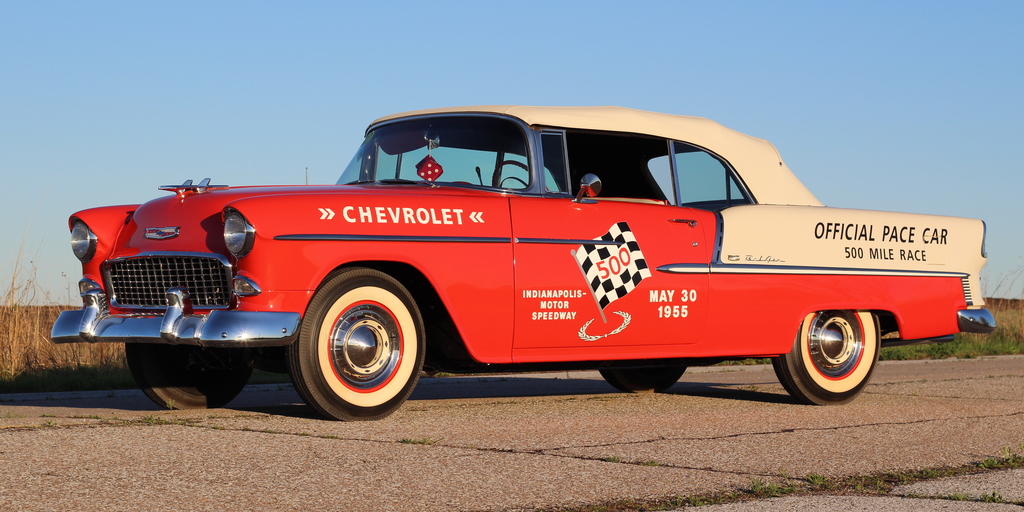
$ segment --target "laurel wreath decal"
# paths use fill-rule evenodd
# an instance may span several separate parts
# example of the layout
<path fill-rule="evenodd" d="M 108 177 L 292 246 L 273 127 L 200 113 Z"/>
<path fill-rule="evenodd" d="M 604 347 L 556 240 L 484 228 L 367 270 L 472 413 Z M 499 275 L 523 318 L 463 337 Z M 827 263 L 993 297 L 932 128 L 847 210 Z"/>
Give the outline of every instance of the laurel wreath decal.
<path fill-rule="evenodd" d="M 581 328 L 578 333 L 581 340 L 588 341 L 594 341 L 622 332 L 629 324 L 631 320 L 631 317 L 628 313 L 620 311 L 615 311 L 614 314 L 621 316 L 623 319 L 623 323 L 614 330 L 606 334 L 598 336 L 594 336 L 587 334 L 586 330 L 595 319 L 592 319 L 586 322 Z"/>

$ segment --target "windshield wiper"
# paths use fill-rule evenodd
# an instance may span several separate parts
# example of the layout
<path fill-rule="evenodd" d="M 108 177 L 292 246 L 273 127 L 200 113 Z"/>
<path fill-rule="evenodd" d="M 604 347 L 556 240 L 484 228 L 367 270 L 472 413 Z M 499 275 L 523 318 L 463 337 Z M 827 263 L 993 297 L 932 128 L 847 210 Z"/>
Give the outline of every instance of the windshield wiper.
<path fill-rule="evenodd" d="M 377 183 L 394 184 L 428 184 L 424 181 L 415 181 L 406 179 L 398 178 L 392 178 L 390 179 L 382 179 L 376 180 Z"/>
<path fill-rule="evenodd" d="M 346 185 L 371 184 L 371 183 L 392 184 L 425 184 L 429 185 L 429 183 L 424 181 L 415 181 L 406 179 L 396 178 L 388 178 L 390 179 L 368 180 L 358 180 L 346 183 Z"/>

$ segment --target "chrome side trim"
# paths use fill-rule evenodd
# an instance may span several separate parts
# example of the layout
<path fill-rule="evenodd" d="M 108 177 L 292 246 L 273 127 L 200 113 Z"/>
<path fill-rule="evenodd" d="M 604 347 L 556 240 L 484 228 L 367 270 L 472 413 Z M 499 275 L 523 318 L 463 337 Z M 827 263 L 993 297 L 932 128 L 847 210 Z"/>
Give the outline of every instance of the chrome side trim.
<path fill-rule="evenodd" d="M 778 266 L 770 265 L 743 265 L 739 264 L 727 265 L 713 263 L 709 265 L 705 264 L 678 263 L 662 265 L 655 269 L 660 272 L 682 274 L 710 273 L 715 274 L 754 274 L 777 275 L 847 275 L 870 276 L 957 277 L 965 279 L 968 274 L 948 272 L 877 269 L 868 269 L 825 267 Z"/>
<path fill-rule="evenodd" d="M 51 331 L 51 339 L 54 343 L 105 342 L 136 343 L 156 343 L 235 348 L 289 345 L 296 338 L 301 317 L 300 313 L 215 310 L 206 315 L 193 315 L 187 293 L 180 289 L 170 289 L 168 293 L 168 308 L 163 316 L 110 316 L 105 295 L 99 290 L 90 290 L 83 294 L 83 309 L 61 312 Z"/>
<path fill-rule="evenodd" d="M 274 240 L 291 241 L 350 241 L 354 242 L 365 241 L 394 242 L 423 242 L 446 243 L 512 243 L 512 238 L 496 237 L 467 237 L 445 236 L 422 236 L 380 235 L 332 234 L 290 234 L 274 236 Z"/>
<path fill-rule="evenodd" d="M 710 274 L 710 268 L 708 264 L 695 264 L 681 263 L 679 264 L 673 264 L 663 265 L 656 268 L 657 271 L 661 272 L 679 274 Z"/>
<path fill-rule="evenodd" d="M 986 309 L 964 309 L 957 312 L 958 327 L 961 332 L 974 333 L 990 333 L 996 329 L 996 321 L 990 312 Z"/>
<path fill-rule="evenodd" d="M 553 244 L 576 245 L 614 246 L 625 245 L 625 242 L 621 242 L 589 239 L 563 239 L 541 238 L 517 238 L 515 238 L 515 243 L 540 244 Z"/>
<path fill-rule="evenodd" d="M 824 267 L 802 266 L 770 265 L 742 264 L 724 264 L 714 263 L 710 266 L 712 274 L 772 274 L 795 275 L 848 275 L 881 276 L 937 277 L 951 277 L 962 278 L 970 274 L 959 272 L 930 271 L 918 270 L 874 269 L 862 268 Z"/>

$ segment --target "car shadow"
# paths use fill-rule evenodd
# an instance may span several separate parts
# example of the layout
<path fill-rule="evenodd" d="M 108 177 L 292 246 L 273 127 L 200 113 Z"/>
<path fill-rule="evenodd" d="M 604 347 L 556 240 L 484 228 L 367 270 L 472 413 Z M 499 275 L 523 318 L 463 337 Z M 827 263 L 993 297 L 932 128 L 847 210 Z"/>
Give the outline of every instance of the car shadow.
<path fill-rule="evenodd" d="M 422 379 L 408 400 L 431 400 L 485 398 L 544 397 L 566 395 L 601 395 L 622 393 L 602 380 L 568 378 L 564 376 L 540 377 L 535 376 L 525 377 L 510 375 L 501 376 L 426 378 Z M 774 403 L 793 403 L 788 394 L 760 391 L 747 384 L 742 387 L 736 383 L 714 382 L 678 382 L 664 392 L 670 394 Z"/>
<path fill-rule="evenodd" d="M 576 379 L 563 376 L 539 377 L 535 376 L 523 377 L 508 375 L 491 375 L 480 377 L 457 377 L 423 378 L 408 400 L 412 402 L 472 399 L 495 399 L 592 395 L 613 395 L 622 393 L 602 380 L 592 379 Z M 666 391 L 666 395 L 672 395 L 779 404 L 797 404 L 795 400 L 783 392 L 769 392 L 738 387 L 736 383 L 706 382 L 678 382 Z M 292 405 L 259 406 L 254 404 L 247 406 L 231 404 L 230 408 L 263 413 L 300 417 L 318 417 L 312 409 L 304 405 L 300 403 Z"/>
<path fill-rule="evenodd" d="M 753 402 L 784 404 L 797 404 L 798 402 L 785 392 L 768 392 L 742 388 L 733 383 L 677 383 L 665 392 L 671 394 L 699 397 L 715 398 Z"/>
<path fill-rule="evenodd" d="M 602 380 L 590 378 L 573 378 L 563 373 L 554 373 L 549 375 L 499 375 L 421 378 L 417 387 L 409 398 L 409 402 L 472 399 L 490 399 L 595 395 L 611 395 L 621 393 Z M 164 411 L 136 389 L 106 392 L 39 393 L 1 396 L 0 403 L 5 409 L 26 407 L 121 410 L 126 411 Z M 300 418 L 319 418 L 314 410 L 305 404 L 290 384 L 265 384 L 249 386 L 225 408 L 233 410 L 271 414 Z M 671 395 L 701 397 L 764 403 L 791 404 L 797 403 L 786 394 L 750 389 L 750 384 L 740 387 L 735 383 L 713 382 L 678 382 L 664 393 Z"/>

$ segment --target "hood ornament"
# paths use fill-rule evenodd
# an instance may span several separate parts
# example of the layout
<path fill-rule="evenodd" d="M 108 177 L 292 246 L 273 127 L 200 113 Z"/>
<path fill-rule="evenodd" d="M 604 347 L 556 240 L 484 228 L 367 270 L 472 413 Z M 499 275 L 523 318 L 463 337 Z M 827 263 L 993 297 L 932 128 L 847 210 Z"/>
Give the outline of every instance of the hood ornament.
<path fill-rule="evenodd" d="M 228 185 L 210 185 L 211 178 L 205 178 L 198 185 L 193 185 L 193 181 L 189 179 L 184 182 L 180 185 L 170 185 L 160 186 L 158 190 L 171 191 L 183 198 L 189 195 L 201 194 L 206 192 L 211 189 L 221 189 L 228 188 Z"/>

